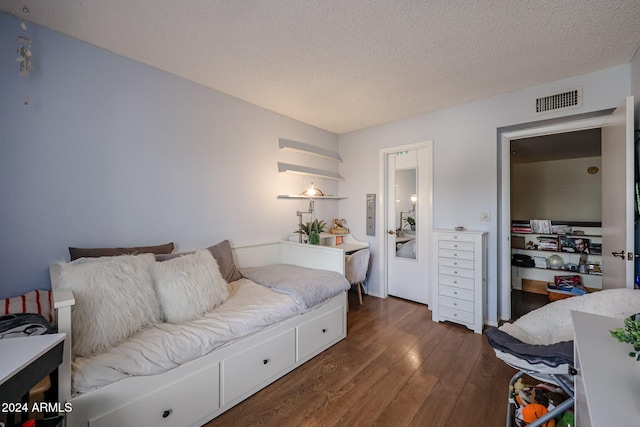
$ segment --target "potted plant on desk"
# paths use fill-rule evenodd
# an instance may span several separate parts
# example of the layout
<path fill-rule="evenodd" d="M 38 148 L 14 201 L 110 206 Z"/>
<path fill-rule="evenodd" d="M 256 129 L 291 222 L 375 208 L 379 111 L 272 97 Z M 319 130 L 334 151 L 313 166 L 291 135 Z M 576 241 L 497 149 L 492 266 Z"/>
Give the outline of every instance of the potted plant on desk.
<path fill-rule="evenodd" d="M 311 244 L 320 245 L 320 233 L 324 232 L 326 227 L 326 223 L 322 220 L 314 219 L 313 221 L 302 224 L 299 225 L 299 230 L 295 233 L 306 235 L 308 236 L 308 242 Z"/>

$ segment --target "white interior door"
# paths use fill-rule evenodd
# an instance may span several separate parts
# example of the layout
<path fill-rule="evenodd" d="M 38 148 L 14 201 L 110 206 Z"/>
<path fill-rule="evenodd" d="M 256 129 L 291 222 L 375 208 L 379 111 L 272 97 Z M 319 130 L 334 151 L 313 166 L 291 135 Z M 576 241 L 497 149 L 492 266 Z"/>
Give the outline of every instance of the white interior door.
<path fill-rule="evenodd" d="M 385 224 L 386 272 L 387 294 L 425 304 L 430 304 L 429 255 L 431 228 L 431 196 L 432 166 L 431 144 L 421 148 L 400 149 L 385 153 Z"/>
<path fill-rule="evenodd" d="M 625 101 L 617 108 L 602 128 L 602 213 L 603 239 L 602 243 L 603 281 L 602 285 L 603 289 L 633 287 L 634 281 L 634 205 L 634 146 L 633 142 L 634 104 L 633 97 L 627 97 Z"/>

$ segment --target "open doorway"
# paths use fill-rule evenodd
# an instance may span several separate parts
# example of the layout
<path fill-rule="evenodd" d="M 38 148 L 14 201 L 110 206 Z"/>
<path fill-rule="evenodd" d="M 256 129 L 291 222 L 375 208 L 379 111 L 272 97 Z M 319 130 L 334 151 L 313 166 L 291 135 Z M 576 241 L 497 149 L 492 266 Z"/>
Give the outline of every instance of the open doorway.
<path fill-rule="evenodd" d="M 498 320 L 511 320 L 511 149 L 511 141 L 516 139 L 598 128 L 602 128 L 602 253 L 603 263 L 606 267 L 602 277 L 602 289 L 628 287 L 633 288 L 634 235 L 633 231 L 634 213 L 633 116 L 633 97 L 627 97 L 618 108 L 535 122 L 521 124 L 497 129 L 498 143 L 499 198 L 498 239 Z"/>
<path fill-rule="evenodd" d="M 568 297 L 562 292 L 548 293 L 547 284 L 564 279 L 589 289 L 601 289 L 602 241 L 602 181 L 600 172 L 602 168 L 601 128 L 582 130 L 514 139 L 510 141 L 511 165 L 511 239 L 512 255 L 511 278 L 511 318 L 515 319 L 553 300 Z M 541 234 L 539 230 L 531 230 L 531 220 L 544 220 L 550 222 L 551 228 Z M 551 267 L 550 260 L 556 261 Z"/>

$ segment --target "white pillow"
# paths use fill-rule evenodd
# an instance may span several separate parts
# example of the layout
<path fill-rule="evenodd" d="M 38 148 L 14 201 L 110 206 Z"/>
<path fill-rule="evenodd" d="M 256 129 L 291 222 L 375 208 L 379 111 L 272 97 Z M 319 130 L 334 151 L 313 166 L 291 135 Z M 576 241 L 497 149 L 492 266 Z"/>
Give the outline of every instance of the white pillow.
<path fill-rule="evenodd" d="M 160 321 L 160 309 L 157 297 L 154 291 L 151 273 L 156 257 L 152 254 L 142 254 L 79 260 L 61 264 L 61 278 L 59 288 L 72 290 L 76 303 L 72 308 L 72 345 L 74 355 L 86 357 L 104 352 L 144 328 Z"/>
<path fill-rule="evenodd" d="M 155 264 L 153 271 L 155 289 L 166 321 L 170 323 L 180 323 L 195 319 L 210 311 L 225 301 L 229 295 L 228 284 L 221 274 L 216 260 L 208 250 L 202 249 L 197 252 Z"/>

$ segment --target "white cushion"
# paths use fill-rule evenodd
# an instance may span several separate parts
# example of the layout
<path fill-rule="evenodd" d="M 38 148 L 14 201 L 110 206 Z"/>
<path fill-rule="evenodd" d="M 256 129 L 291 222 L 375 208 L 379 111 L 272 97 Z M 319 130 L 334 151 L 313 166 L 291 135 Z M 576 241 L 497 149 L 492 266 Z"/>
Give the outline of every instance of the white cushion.
<path fill-rule="evenodd" d="M 205 314 L 224 302 L 229 296 L 228 284 L 222 276 L 216 260 L 208 250 L 204 249 L 191 254 L 165 261 L 156 263 L 153 270 L 155 290 L 158 296 L 163 314 L 168 323 L 180 323 L 192 320 Z"/>
<path fill-rule="evenodd" d="M 153 288 L 151 271 L 156 259 L 153 254 L 144 254 L 90 259 L 82 258 L 72 262 L 61 264 L 60 289 L 72 290 L 76 302 L 72 309 L 72 343 L 73 351 L 76 356 L 89 356 L 101 353 L 144 328 L 159 322 L 160 313 L 158 300 Z"/>

